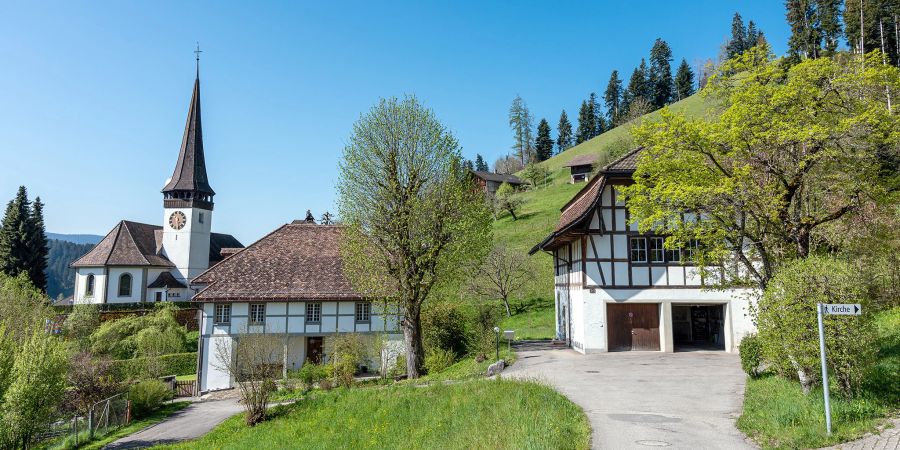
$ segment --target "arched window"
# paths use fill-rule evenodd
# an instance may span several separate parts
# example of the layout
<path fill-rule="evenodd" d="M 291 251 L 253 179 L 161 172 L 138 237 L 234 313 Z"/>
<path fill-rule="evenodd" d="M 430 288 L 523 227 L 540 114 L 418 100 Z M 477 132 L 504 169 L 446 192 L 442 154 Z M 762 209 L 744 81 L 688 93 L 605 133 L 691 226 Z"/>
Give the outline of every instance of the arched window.
<path fill-rule="evenodd" d="M 87 277 L 86 283 L 85 296 L 92 296 L 94 292 L 94 290 L 95 278 L 93 274 L 89 274 Z"/>
<path fill-rule="evenodd" d="M 132 288 L 132 276 L 127 273 L 120 275 L 119 281 L 118 294 L 121 297 L 130 297 Z"/>

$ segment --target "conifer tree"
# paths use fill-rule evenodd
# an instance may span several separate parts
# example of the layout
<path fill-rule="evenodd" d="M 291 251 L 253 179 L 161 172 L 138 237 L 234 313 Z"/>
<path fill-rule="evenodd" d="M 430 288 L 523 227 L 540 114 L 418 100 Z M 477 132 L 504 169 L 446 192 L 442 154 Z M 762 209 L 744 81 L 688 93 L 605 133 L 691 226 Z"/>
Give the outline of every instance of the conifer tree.
<path fill-rule="evenodd" d="M 28 264 L 28 273 L 33 285 L 42 292 L 46 292 L 47 286 L 47 278 L 46 274 L 47 264 L 47 257 L 49 251 L 44 222 L 43 213 L 43 204 L 39 197 L 37 197 L 32 205 L 28 221 L 27 229 Z"/>
<path fill-rule="evenodd" d="M 587 101 L 583 101 L 579 112 L 578 121 L 578 127 L 576 132 L 575 141 L 576 145 L 581 143 L 590 139 L 595 127 L 593 123 L 594 118 Z"/>
<path fill-rule="evenodd" d="M 726 52 L 729 59 L 744 52 L 747 48 L 747 30 L 740 14 L 736 12 L 733 17 L 732 23 L 731 36 L 726 46 Z"/>
<path fill-rule="evenodd" d="M 843 34 L 843 30 L 840 17 L 841 0 L 817 0 L 817 13 L 820 32 L 823 47 L 824 55 L 829 56 L 834 54 L 838 46 L 839 41 Z M 900 7 L 900 3 L 896 4 Z"/>
<path fill-rule="evenodd" d="M 530 111 L 522 98 L 518 94 L 510 106 L 509 113 L 509 125 L 513 131 L 514 135 L 514 143 L 512 147 L 523 165 L 532 159 L 533 147 L 532 130 L 533 120 Z"/>
<path fill-rule="evenodd" d="M 475 170 L 478 171 L 485 172 L 489 171 L 489 169 L 486 163 L 483 158 L 481 154 L 476 154 L 476 158 L 474 163 L 475 165 Z"/>
<path fill-rule="evenodd" d="M 571 147 L 573 141 L 572 130 L 572 126 L 564 109 L 562 110 L 558 124 L 558 136 L 556 142 L 557 148 L 557 152 L 560 153 Z"/>
<path fill-rule="evenodd" d="M 535 152 L 538 161 L 544 161 L 550 158 L 553 153 L 553 141 L 550 135 L 551 131 L 548 121 L 542 117 L 537 128 L 537 133 L 535 141 Z"/>
<path fill-rule="evenodd" d="M 681 100 L 688 97 L 694 93 L 694 73 L 684 57 L 677 70 L 677 73 L 675 79 L 675 91 L 677 100 Z"/>
<path fill-rule="evenodd" d="M 604 99 L 609 121 L 609 128 L 614 127 L 618 122 L 621 112 L 623 89 L 623 85 L 617 70 L 613 70 L 610 76 L 604 95 Z"/>
<path fill-rule="evenodd" d="M 671 70 L 672 51 L 668 44 L 662 39 L 657 38 L 651 50 L 650 56 L 649 80 L 651 91 L 651 96 L 649 99 L 656 108 L 660 108 L 671 102 L 674 95 L 674 83 Z"/>
<path fill-rule="evenodd" d="M 747 39 L 745 45 L 748 49 L 753 47 L 757 45 L 760 33 L 755 24 L 754 21 L 750 20 L 747 26 Z"/>
<path fill-rule="evenodd" d="M 601 108 L 597 99 L 596 94 L 592 92 L 589 97 L 589 109 L 593 117 L 593 131 L 591 136 L 592 138 L 602 134 L 605 129 L 605 125 Z"/>
<path fill-rule="evenodd" d="M 900 39 L 897 35 L 900 30 L 900 5 L 895 2 L 875 0 L 854 1 L 845 2 L 845 9 L 843 14 L 847 43 L 856 53 L 860 51 L 861 35 L 862 31 L 862 51 L 867 52 L 883 48 L 887 61 L 900 67 Z M 860 28 L 860 3 L 862 3 L 862 30 Z M 884 43 L 882 48 L 882 31 Z"/>
<path fill-rule="evenodd" d="M 817 21 L 817 17 L 814 0 L 786 0 L 786 17 L 791 29 L 791 35 L 788 42 L 789 54 L 794 62 L 798 62 L 800 58 L 817 58 L 821 52 L 821 43 L 822 39 Z"/>
<path fill-rule="evenodd" d="M 8 203 L 0 232 L 0 271 L 10 276 L 16 276 L 22 272 L 29 272 L 29 266 L 30 260 L 28 243 L 30 215 L 30 204 L 27 197 L 27 192 L 25 186 L 20 186 L 15 198 Z"/>
<path fill-rule="evenodd" d="M 469 171 L 473 171 L 475 170 L 473 161 L 469 159 L 465 159 L 465 161 L 463 163 L 464 168 Z"/>
<path fill-rule="evenodd" d="M 649 95 L 646 60 L 642 59 L 640 64 L 634 71 L 630 79 L 628 87 L 623 96 L 623 112 L 627 113 L 630 106 L 636 99 L 641 98 L 649 102 Z"/>

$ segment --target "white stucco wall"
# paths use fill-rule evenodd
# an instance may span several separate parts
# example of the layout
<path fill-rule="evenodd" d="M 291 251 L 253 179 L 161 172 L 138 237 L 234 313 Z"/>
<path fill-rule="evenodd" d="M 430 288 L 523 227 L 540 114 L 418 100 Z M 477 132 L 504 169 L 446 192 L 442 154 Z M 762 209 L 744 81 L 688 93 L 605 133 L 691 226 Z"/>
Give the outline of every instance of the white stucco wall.
<path fill-rule="evenodd" d="M 163 219 L 163 245 L 162 252 L 176 267 L 179 274 L 178 278 L 187 285 L 187 280 L 191 280 L 209 267 L 209 253 L 212 215 L 212 211 L 195 208 L 165 208 Z M 180 211 L 185 215 L 187 222 L 181 230 L 175 230 L 169 224 L 169 218 L 175 211 Z M 202 224 L 199 219 L 201 212 L 204 217 Z"/>

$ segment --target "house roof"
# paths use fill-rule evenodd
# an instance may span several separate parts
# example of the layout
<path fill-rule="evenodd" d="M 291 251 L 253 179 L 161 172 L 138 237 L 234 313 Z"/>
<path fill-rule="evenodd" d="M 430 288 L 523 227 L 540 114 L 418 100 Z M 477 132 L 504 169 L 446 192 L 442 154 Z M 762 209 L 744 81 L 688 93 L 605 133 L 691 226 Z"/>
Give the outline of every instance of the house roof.
<path fill-rule="evenodd" d="M 214 195 L 215 193 L 209 184 L 206 171 L 202 135 L 201 115 L 199 85 L 199 75 L 195 80 L 191 101 L 178 160 L 172 176 L 161 192 L 165 193 L 175 191 L 189 191 L 202 194 Z"/>
<path fill-rule="evenodd" d="M 471 171 L 475 176 L 482 179 L 486 181 L 493 181 L 502 183 L 505 182 L 510 184 L 517 185 L 523 184 L 522 180 L 514 175 L 506 174 L 500 174 L 491 172 L 481 171 Z"/>
<path fill-rule="evenodd" d="M 151 283 L 146 287 L 151 288 L 186 288 L 187 286 L 175 278 L 170 272 L 166 271 L 161 273 L 160 273 L 158 277 Z"/>
<path fill-rule="evenodd" d="M 528 254 L 533 254 L 550 246 L 559 238 L 576 225 L 586 219 L 599 203 L 603 189 L 610 177 L 619 176 L 630 176 L 636 169 L 638 156 L 643 147 L 638 147 L 604 167 L 600 172 L 600 176 L 595 177 L 568 202 L 561 209 L 560 219 L 554 231 L 530 250 Z"/>
<path fill-rule="evenodd" d="M 161 226 L 122 220 L 116 225 L 93 249 L 73 262 L 70 267 L 115 266 L 137 266 L 174 267 L 173 263 L 162 254 L 162 241 L 163 231 Z M 227 234 L 211 233 L 210 242 L 210 263 L 221 260 L 220 251 L 222 247 L 243 247 L 233 236 Z"/>
<path fill-rule="evenodd" d="M 586 154 L 584 155 L 579 155 L 574 157 L 567 163 L 561 167 L 572 167 L 589 165 L 593 165 L 597 160 L 597 154 Z"/>
<path fill-rule="evenodd" d="M 296 221 L 282 226 L 241 251 L 232 255 L 206 271 L 193 280 L 192 284 L 207 285 L 191 300 L 198 302 L 233 301 L 285 301 L 330 299 L 339 300 L 359 300 L 365 298 L 353 289 L 344 272 L 340 249 L 343 227 L 339 225 L 319 225 Z"/>

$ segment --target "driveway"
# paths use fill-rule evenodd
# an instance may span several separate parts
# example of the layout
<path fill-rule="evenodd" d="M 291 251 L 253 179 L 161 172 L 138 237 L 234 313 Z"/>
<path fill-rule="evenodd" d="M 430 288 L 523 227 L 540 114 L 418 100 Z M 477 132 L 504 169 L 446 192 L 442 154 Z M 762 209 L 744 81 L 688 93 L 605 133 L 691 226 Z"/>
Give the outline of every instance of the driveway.
<path fill-rule="evenodd" d="M 531 379 L 548 383 L 584 409 L 593 430 L 592 447 L 598 449 L 644 449 L 655 447 L 682 449 L 750 449 L 755 447 L 735 426 L 735 420 L 740 414 L 745 377 L 736 354 L 708 351 L 675 353 L 639 352 L 605 353 L 582 355 L 568 349 L 551 349 L 537 345 L 520 347 L 517 362 L 503 373 L 503 377 Z"/>
<path fill-rule="evenodd" d="M 197 438 L 205 434 L 227 418 L 242 411 L 243 407 L 238 402 L 236 398 L 229 398 L 220 400 L 212 400 L 197 402 L 170 416 L 163 421 L 107 445 L 104 449 L 129 449 L 149 447 L 154 445 L 178 442 Z"/>

